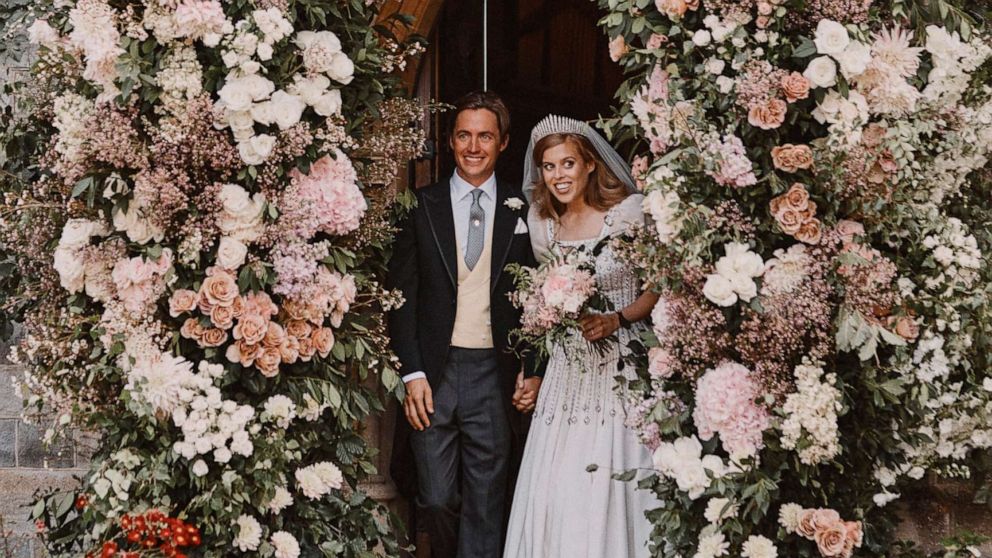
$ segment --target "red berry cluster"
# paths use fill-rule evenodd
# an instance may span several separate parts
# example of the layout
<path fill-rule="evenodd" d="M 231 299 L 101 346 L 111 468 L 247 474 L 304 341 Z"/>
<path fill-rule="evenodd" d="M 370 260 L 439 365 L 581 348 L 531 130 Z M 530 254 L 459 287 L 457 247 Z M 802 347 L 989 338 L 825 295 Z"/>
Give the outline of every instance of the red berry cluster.
<path fill-rule="evenodd" d="M 104 542 L 99 552 L 93 551 L 87 553 L 86 558 L 138 558 L 139 554 L 151 552 L 170 558 L 186 558 L 186 554 L 179 549 L 200 546 L 202 536 L 196 527 L 185 523 L 179 519 L 169 517 L 157 510 L 152 510 L 140 515 L 124 515 L 119 522 L 126 539 L 125 547 L 136 548 L 135 550 L 125 550 L 115 541 Z"/>

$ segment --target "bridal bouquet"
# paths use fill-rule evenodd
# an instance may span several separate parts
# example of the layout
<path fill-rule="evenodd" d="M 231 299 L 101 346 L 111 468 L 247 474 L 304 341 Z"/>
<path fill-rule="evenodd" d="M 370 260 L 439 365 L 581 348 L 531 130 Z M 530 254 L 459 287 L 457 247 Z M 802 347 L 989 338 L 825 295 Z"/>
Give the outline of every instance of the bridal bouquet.
<path fill-rule="evenodd" d="M 608 310 L 608 301 L 599 294 L 595 281 L 595 250 L 576 249 L 553 255 L 549 260 L 535 268 L 512 264 L 506 268 L 514 277 L 516 289 L 510 296 L 514 305 L 522 310 L 521 327 L 511 332 L 511 337 L 521 351 L 525 347 L 537 348 L 539 358 L 546 358 L 554 344 L 561 343 L 572 337 L 580 326 L 580 318 L 590 311 Z"/>

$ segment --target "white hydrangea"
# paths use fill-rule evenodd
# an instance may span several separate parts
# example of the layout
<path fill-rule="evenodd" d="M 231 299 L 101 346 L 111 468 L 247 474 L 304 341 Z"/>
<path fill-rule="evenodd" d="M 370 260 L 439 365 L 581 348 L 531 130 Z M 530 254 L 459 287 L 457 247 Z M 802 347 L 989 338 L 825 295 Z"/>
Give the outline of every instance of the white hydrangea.
<path fill-rule="evenodd" d="M 821 366 L 807 363 L 795 367 L 796 392 L 789 394 L 782 408 L 785 417 L 780 427 L 782 448 L 791 450 L 796 449 L 802 463 L 814 465 L 833 459 L 840 451 L 837 412 L 842 409 L 842 393 L 835 387 L 836 379 L 835 374 L 825 374 Z"/>
<path fill-rule="evenodd" d="M 202 93 L 203 81 L 203 70 L 196 56 L 195 49 L 188 45 L 181 45 L 172 49 L 163 57 L 159 71 L 155 75 L 155 81 L 162 89 L 161 101 L 166 110 L 173 112 L 178 112 L 186 102 L 195 98 Z"/>
<path fill-rule="evenodd" d="M 223 376 L 223 366 L 200 362 L 197 373 L 193 375 L 180 393 L 181 404 L 172 411 L 172 421 L 182 432 L 182 438 L 175 442 L 172 449 L 187 460 L 193 460 L 196 456 L 211 454 L 217 463 L 226 463 L 234 455 L 249 457 L 255 449 L 248 433 L 256 414 L 251 405 L 239 405 L 231 400 L 224 400 L 219 388 L 214 385 L 215 380 Z"/>

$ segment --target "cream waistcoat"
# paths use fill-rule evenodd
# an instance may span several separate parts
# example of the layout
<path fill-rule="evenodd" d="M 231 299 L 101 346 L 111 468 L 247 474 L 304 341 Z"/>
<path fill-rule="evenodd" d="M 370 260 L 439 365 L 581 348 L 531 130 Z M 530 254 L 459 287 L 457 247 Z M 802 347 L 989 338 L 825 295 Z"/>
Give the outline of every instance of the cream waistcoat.
<path fill-rule="evenodd" d="M 494 215 L 487 215 L 484 247 L 479 260 L 471 271 L 464 262 L 464 252 L 460 250 L 457 258 L 458 270 L 457 301 L 456 316 L 451 341 L 451 346 L 465 348 L 493 348 L 490 309 L 490 288 L 492 243 Z M 465 246 L 465 241 L 458 237 L 458 246 Z"/>

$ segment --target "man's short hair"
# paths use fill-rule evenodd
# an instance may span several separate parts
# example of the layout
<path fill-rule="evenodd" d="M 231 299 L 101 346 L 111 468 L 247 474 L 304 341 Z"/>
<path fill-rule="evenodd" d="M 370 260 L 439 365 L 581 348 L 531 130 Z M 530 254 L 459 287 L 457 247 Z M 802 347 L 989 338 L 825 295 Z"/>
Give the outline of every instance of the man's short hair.
<path fill-rule="evenodd" d="M 497 119 L 501 142 L 508 137 L 510 128 L 510 113 L 504 102 L 497 94 L 490 91 L 474 91 L 463 96 L 455 102 L 455 107 L 450 116 L 448 129 L 449 135 L 453 135 L 456 121 L 459 114 L 466 110 L 486 109 L 494 113 Z"/>

